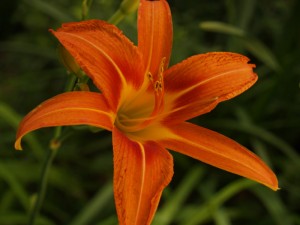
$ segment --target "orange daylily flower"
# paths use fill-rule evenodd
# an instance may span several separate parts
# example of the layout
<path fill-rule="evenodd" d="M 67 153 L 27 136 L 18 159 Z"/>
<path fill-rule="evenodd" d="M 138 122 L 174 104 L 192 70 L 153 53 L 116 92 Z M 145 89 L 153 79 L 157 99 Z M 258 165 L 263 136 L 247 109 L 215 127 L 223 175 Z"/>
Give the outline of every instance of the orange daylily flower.
<path fill-rule="evenodd" d="M 170 10 L 166 0 L 147 1 L 141 0 L 138 13 L 138 47 L 134 45 L 118 28 L 103 21 L 95 20 L 63 24 L 57 31 L 51 30 L 54 35 L 69 52 L 102 93 L 77 91 L 60 94 L 44 102 L 27 115 L 20 124 L 15 145 L 16 149 L 21 149 L 21 139 L 27 133 L 43 127 L 74 125 L 89 125 L 106 129 L 112 132 L 114 161 L 114 195 L 119 224 L 138 225 L 150 224 L 157 208 L 163 189 L 170 183 L 173 173 L 173 159 L 167 149 L 179 152 L 219 168 L 259 182 L 274 190 L 278 190 L 278 181 L 273 172 L 254 154 L 236 142 L 222 135 L 185 121 L 211 111 L 218 103 L 232 98 L 243 92 L 255 83 L 257 76 L 253 71 L 254 65 L 248 64 L 249 58 L 238 54 L 225 52 L 215 52 L 193 56 L 174 66 L 168 68 L 172 43 L 172 23 Z"/>

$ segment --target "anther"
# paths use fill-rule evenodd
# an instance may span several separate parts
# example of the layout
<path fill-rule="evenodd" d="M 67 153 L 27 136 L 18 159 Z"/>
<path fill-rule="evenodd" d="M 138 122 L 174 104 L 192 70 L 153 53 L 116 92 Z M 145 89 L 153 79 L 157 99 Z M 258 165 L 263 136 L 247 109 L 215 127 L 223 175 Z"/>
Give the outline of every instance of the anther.
<path fill-rule="evenodd" d="M 160 64 L 159 71 L 159 75 L 161 75 L 162 76 L 164 72 L 165 63 L 166 61 L 166 57 L 163 57 Z"/>
<path fill-rule="evenodd" d="M 151 73 L 152 72 L 148 72 L 147 77 L 148 75 L 148 79 L 152 82 L 153 82 L 153 77 Z"/>
<path fill-rule="evenodd" d="M 162 84 L 160 81 L 156 81 L 154 85 L 155 91 L 162 91 L 162 87 L 163 89 Z"/>

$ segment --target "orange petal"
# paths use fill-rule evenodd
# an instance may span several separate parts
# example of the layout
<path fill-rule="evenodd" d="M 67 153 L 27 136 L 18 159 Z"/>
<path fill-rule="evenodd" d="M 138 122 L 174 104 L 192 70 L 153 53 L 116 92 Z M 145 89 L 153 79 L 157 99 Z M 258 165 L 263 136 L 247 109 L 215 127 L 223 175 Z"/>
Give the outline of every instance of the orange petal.
<path fill-rule="evenodd" d="M 137 48 L 124 36 L 118 28 L 103 21 L 97 20 L 89 20 L 91 21 L 86 21 L 63 24 L 62 28 L 61 28 L 56 31 L 50 30 L 59 40 L 75 59 L 82 68 L 93 81 L 98 88 L 102 91 L 112 109 L 115 111 L 118 105 L 122 91 L 127 85 L 131 85 L 136 89 L 142 84 L 144 77 L 144 69 L 142 65 L 142 61 L 141 56 L 138 52 Z"/>
<path fill-rule="evenodd" d="M 278 182 L 276 176 L 264 162 L 254 154 L 236 142 L 220 134 L 204 128 L 186 122 L 175 125 L 170 125 L 169 128 L 173 134 L 169 134 L 169 138 L 159 142 L 165 147 L 189 156 L 211 165 L 253 180 L 263 184 L 268 187 L 274 190 L 278 190 Z"/>
<path fill-rule="evenodd" d="M 218 103 L 232 98 L 250 88 L 257 81 L 257 76 L 253 71 L 254 64 L 248 64 L 249 59 L 242 55 L 234 53 L 222 52 L 216 52 L 212 53 L 202 54 L 191 57 L 167 70 L 165 76 L 165 113 L 171 112 L 166 121 L 173 123 L 180 121 L 184 121 L 194 117 L 211 111 Z"/>
<path fill-rule="evenodd" d="M 172 44 L 172 37 L 173 33 L 172 28 L 172 21 L 170 9 L 167 1 L 163 0 L 150 1 L 148 0 L 141 0 L 139 9 L 138 14 L 138 49 L 142 52 L 147 70 L 151 72 L 154 77 L 159 73 L 159 67 L 164 57 L 165 59 L 164 66 L 163 70 L 167 68 L 170 59 Z"/>
<path fill-rule="evenodd" d="M 115 201 L 119 222 L 120 225 L 147 225 L 151 223 L 159 202 L 163 189 L 167 186 L 171 179 L 173 174 L 173 160 L 171 155 L 163 148 L 154 142 L 146 142 L 143 144 L 136 142 L 130 140 L 116 128 L 113 131 L 114 170 L 114 191 Z"/>
<path fill-rule="evenodd" d="M 21 121 L 17 134 L 15 145 L 15 149 L 21 149 L 21 140 L 23 136 L 30 132 L 40 128 L 55 126 L 76 125 L 89 125 L 103 128 L 108 130 L 112 130 L 113 120 L 113 116 L 106 103 L 103 95 L 91 92 L 68 92 L 56 96 L 44 102 L 32 111 Z"/>

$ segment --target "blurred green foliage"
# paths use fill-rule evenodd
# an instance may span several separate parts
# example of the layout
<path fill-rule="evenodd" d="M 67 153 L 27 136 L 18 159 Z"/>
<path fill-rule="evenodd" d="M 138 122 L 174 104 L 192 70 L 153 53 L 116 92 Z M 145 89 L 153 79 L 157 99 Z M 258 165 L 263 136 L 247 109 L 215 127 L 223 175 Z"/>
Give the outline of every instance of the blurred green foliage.
<path fill-rule="evenodd" d="M 181 225 L 214 224 L 221 225 L 239 224 L 274 225 L 285 225 L 300 224 L 300 157 L 299 153 L 300 143 L 300 31 L 299 27 L 300 15 L 300 0 L 236 0 L 202 1 L 187 0 L 183 1 L 170 1 L 174 23 L 174 41 L 172 65 L 191 55 L 211 51 L 232 51 L 248 55 L 257 66 L 256 71 L 260 77 L 257 84 L 244 94 L 230 101 L 222 103 L 211 113 L 194 119 L 193 122 L 220 132 L 236 140 L 254 151 L 264 159 L 278 175 L 281 191 L 274 192 L 254 183 L 203 164 L 185 156 L 174 153 L 175 160 L 175 175 L 170 185 L 164 192 L 158 212 L 153 224 L 158 225 L 176 224 Z M 15 151 L 13 146 L 17 125 L 22 117 L 45 99 L 62 92 L 69 76 L 59 62 L 56 50 L 58 43 L 47 30 L 58 27 L 64 22 L 81 20 L 81 0 L 1 0 L 0 5 L 0 145 L 0 225 L 25 225 L 37 193 L 41 168 L 53 133 L 53 129 L 44 129 L 33 133 L 24 139 L 24 151 Z M 84 128 L 78 130 L 65 140 L 54 161 L 50 174 L 46 198 L 36 224 L 46 225 L 59 224 L 79 225 L 98 224 L 104 225 L 117 224 L 112 191 L 112 157 L 110 132 L 93 132 Z M 90 8 L 89 17 L 108 20 L 118 8 L 120 1 L 94 0 Z M 135 43 L 136 39 L 136 14 L 127 17 L 118 25 Z"/>

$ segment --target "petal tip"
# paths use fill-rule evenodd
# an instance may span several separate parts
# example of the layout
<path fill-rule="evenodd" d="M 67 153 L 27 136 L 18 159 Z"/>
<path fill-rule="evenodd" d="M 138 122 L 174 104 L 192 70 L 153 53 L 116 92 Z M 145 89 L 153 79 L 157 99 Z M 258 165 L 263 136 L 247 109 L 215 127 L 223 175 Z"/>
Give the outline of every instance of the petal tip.
<path fill-rule="evenodd" d="M 52 34 L 55 35 L 56 31 L 55 30 L 50 28 L 50 29 L 47 30 Z"/>
<path fill-rule="evenodd" d="M 22 139 L 18 138 L 15 143 L 14 146 L 15 150 L 22 151 L 23 150 L 21 144 L 21 140 Z"/>
<path fill-rule="evenodd" d="M 278 181 L 275 175 L 273 176 L 275 176 L 274 181 L 270 184 L 266 186 L 268 187 L 274 191 L 277 191 L 281 189 L 282 188 L 278 187 Z"/>
<path fill-rule="evenodd" d="M 277 177 L 273 171 L 268 167 L 265 168 L 267 173 L 265 174 L 263 179 L 259 180 L 255 180 L 258 182 L 273 190 L 273 191 L 277 191 L 281 189 L 278 186 L 278 181 Z M 261 171 L 261 174 L 263 174 L 263 171 Z"/>

